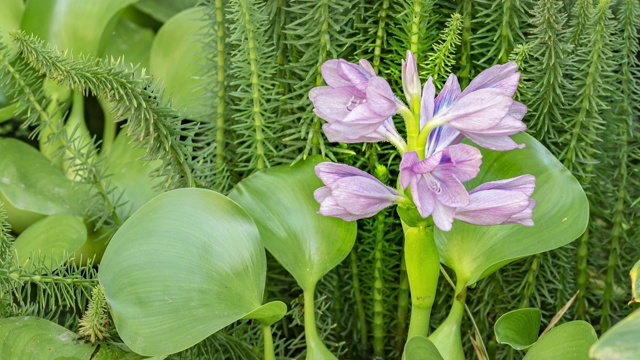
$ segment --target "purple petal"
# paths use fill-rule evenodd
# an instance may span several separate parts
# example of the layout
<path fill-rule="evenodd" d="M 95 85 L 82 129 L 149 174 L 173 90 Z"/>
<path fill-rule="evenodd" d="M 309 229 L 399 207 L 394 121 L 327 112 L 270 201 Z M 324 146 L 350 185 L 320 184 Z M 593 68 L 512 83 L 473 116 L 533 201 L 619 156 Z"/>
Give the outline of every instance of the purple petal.
<path fill-rule="evenodd" d="M 380 77 L 375 76 L 369 80 L 366 90 L 366 105 L 375 113 L 385 118 L 392 116 L 396 113 L 395 97 L 391 88 L 387 81 Z"/>
<path fill-rule="evenodd" d="M 366 89 L 371 76 L 366 72 L 364 68 L 341 59 L 337 67 L 338 75 L 346 81 L 351 85 L 362 91 Z"/>
<path fill-rule="evenodd" d="M 423 218 L 425 218 L 432 214 L 437 202 L 434 194 L 429 188 L 428 180 L 423 177 L 425 176 L 418 176 L 416 180 L 411 183 L 411 192 L 413 199 L 414 204 L 415 204 L 418 211 Z"/>
<path fill-rule="evenodd" d="M 319 188 L 314 191 L 314 199 L 319 203 L 321 203 L 326 199 L 331 196 L 331 190 L 328 186 L 324 186 L 320 188 Z"/>
<path fill-rule="evenodd" d="M 466 182 L 476 177 L 479 171 L 480 166 L 482 162 L 482 157 L 481 153 L 477 148 L 464 144 L 448 146 L 443 152 L 443 157 L 447 161 L 442 161 L 435 171 L 433 172 L 437 174 L 443 171 L 451 173 L 461 182 Z"/>
<path fill-rule="evenodd" d="M 443 231 L 451 231 L 452 225 L 456 210 L 455 208 L 446 206 L 441 204 L 437 204 L 434 210 L 432 215 L 434 222 L 437 227 Z"/>
<path fill-rule="evenodd" d="M 367 217 L 353 214 L 347 212 L 341 207 L 337 203 L 333 197 L 328 197 L 320 203 L 320 208 L 318 213 L 324 216 L 338 217 L 346 221 L 353 221 L 361 219 Z"/>
<path fill-rule="evenodd" d="M 400 172 L 400 180 L 402 188 L 405 189 L 410 185 L 410 183 L 416 179 L 416 175 L 413 170 L 413 166 L 420 162 L 418 154 L 414 151 L 410 151 L 405 153 L 402 157 L 401 162 L 399 166 Z"/>
<path fill-rule="evenodd" d="M 370 77 L 372 77 L 376 76 L 375 70 L 374 69 L 369 62 L 365 59 L 360 59 L 359 61 L 359 65 L 362 67 L 366 74 L 367 75 Z"/>
<path fill-rule="evenodd" d="M 338 180 L 332 188 L 332 194 L 337 203 L 349 213 L 364 215 L 367 217 L 374 215 L 383 209 L 394 204 L 402 195 L 393 189 L 386 186 L 379 181 L 366 178 L 349 177 Z"/>
<path fill-rule="evenodd" d="M 436 172 L 435 172 L 430 175 L 426 175 L 429 190 L 433 192 L 438 201 L 444 205 L 452 207 L 457 207 L 469 205 L 469 195 L 467 191 L 460 181 L 452 174 L 446 171 Z"/>
<path fill-rule="evenodd" d="M 459 220 L 473 224 L 485 226 L 512 223 L 532 223 L 531 218 L 533 206 L 535 206 L 535 202 L 531 203 L 530 197 L 523 193 L 506 190 L 497 189 L 474 192 L 470 196 L 470 202 L 468 206 L 456 209 L 455 218 Z"/>
<path fill-rule="evenodd" d="M 469 192 L 471 194 L 482 191 L 489 190 L 507 190 L 515 192 L 519 192 L 524 194 L 528 196 L 531 196 L 535 188 L 536 180 L 535 176 L 529 174 L 525 174 L 517 177 L 496 181 L 488 182 L 480 185 Z"/>
<path fill-rule="evenodd" d="M 475 143 L 480 146 L 487 149 L 499 151 L 507 151 L 517 149 L 521 149 L 525 147 L 525 144 L 518 144 L 514 141 L 508 136 L 488 136 L 471 134 L 467 134 L 468 138 Z"/>
<path fill-rule="evenodd" d="M 411 99 L 415 96 L 419 96 L 420 92 L 420 81 L 417 68 L 416 61 L 415 57 L 411 51 L 407 51 L 406 56 L 406 62 L 404 59 L 402 62 L 402 81 L 404 93 L 407 100 L 410 104 L 414 101 Z"/>
<path fill-rule="evenodd" d="M 479 90 L 459 99 L 449 108 L 442 113 L 437 115 L 446 119 L 446 124 L 462 132 L 468 132 L 472 133 L 492 128 L 496 125 L 505 117 L 508 112 L 513 100 L 498 90 L 494 89 Z"/>
<path fill-rule="evenodd" d="M 331 188 L 335 183 L 337 181 L 346 177 L 361 177 L 371 179 L 377 181 L 377 179 L 371 175 L 361 170 L 354 167 L 342 164 L 327 162 L 323 162 L 317 165 L 314 168 L 316 174 L 322 181 L 325 185 Z"/>
<path fill-rule="evenodd" d="M 370 143 L 383 141 L 387 140 L 385 134 L 380 132 L 376 131 L 366 134 L 360 136 L 352 139 L 347 137 L 340 131 L 333 129 L 332 124 L 330 123 L 325 123 L 323 126 L 323 130 L 327 138 L 331 142 L 354 143 Z"/>
<path fill-rule="evenodd" d="M 458 99 L 461 92 L 457 77 L 451 73 L 442 89 L 438 95 L 435 99 L 434 106 L 434 114 L 437 114 L 442 111 L 446 109 L 451 105 Z"/>
<path fill-rule="evenodd" d="M 373 111 L 371 106 L 366 103 L 358 106 L 353 110 L 343 119 L 332 123 L 332 129 L 342 133 L 345 137 L 353 139 L 363 136 L 375 131 L 380 126 L 384 123 L 388 116 L 380 115 Z"/>
<path fill-rule="evenodd" d="M 426 174 L 431 172 L 440 164 L 442 157 L 442 152 L 433 155 L 423 160 L 416 164 L 412 168 L 413 172 L 420 174 Z"/>
<path fill-rule="evenodd" d="M 422 97 L 421 101 L 420 120 L 420 129 L 422 129 L 427 122 L 433 117 L 435 108 L 435 104 L 434 100 L 435 94 L 436 89 L 433 83 L 433 78 L 429 77 L 423 89 Z"/>
<path fill-rule="evenodd" d="M 350 108 L 353 104 L 357 104 L 364 99 L 359 97 L 357 89 L 350 87 L 333 88 L 327 87 L 320 87 L 310 90 L 310 97 L 315 106 L 314 111 L 321 118 L 329 122 L 343 121 L 351 113 Z M 356 105 L 355 108 L 360 107 Z"/>
<path fill-rule="evenodd" d="M 425 149 L 425 156 L 429 156 L 437 152 L 443 151 L 446 147 L 460 143 L 464 137 L 459 131 L 451 127 L 445 125 L 441 125 L 432 130 L 428 138 L 427 145 Z"/>
<path fill-rule="evenodd" d="M 341 61 L 345 61 L 341 59 L 339 60 L 329 60 L 324 63 L 321 67 L 321 72 L 324 80 L 327 85 L 331 87 L 339 87 L 352 86 L 353 84 L 339 75 L 338 69 L 340 65 Z"/>
<path fill-rule="evenodd" d="M 482 89 L 493 88 L 500 90 L 507 96 L 512 97 L 517 90 L 520 74 L 516 72 L 518 67 L 515 62 L 509 62 L 502 65 L 496 65 L 482 72 L 475 77 L 463 92 L 461 96 L 467 95 L 474 91 Z"/>

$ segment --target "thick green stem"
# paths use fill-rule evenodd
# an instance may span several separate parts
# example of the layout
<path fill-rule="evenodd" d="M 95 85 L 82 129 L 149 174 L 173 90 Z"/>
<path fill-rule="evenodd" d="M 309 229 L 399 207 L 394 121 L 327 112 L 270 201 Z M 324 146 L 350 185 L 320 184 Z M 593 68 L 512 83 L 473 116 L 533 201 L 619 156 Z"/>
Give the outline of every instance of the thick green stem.
<path fill-rule="evenodd" d="M 304 320 L 305 336 L 307 348 L 306 360 L 323 360 L 328 359 L 330 360 L 337 359 L 326 347 L 320 338 L 318 334 L 315 319 L 315 299 L 314 301 L 315 283 L 305 289 L 304 290 Z"/>
<path fill-rule="evenodd" d="M 433 231 L 433 225 L 428 225 L 410 226 L 402 222 L 405 238 L 404 253 L 411 295 L 411 318 L 409 327 L 408 338 L 415 336 L 428 336 L 429 324 L 431 309 L 435 300 L 439 275 L 439 254 L 435 243 Z"/>
<path fill-rule="evenodd" d="M 385 344 L 384 337 L 385 331 L 384 308 L 385 302 L 383 297 L 385 286 L 383 275 L 383 266 L 382 262 L 383 256 L 382 249 L 384 245 L 384 237 L 385 233 L 384 228 L 385 214 L 382 212 L 376 216 L 376 241 L 374 255 L 374 272 L 373 277 L 374 281 L 373 288 L 373 340 L 374 356 L 379 357 L 384 357 L 384 350 Z"/>
<path fill-rule="evenodd" d="M 275 360 L 275 356 L 273 340 L 271 329 L 272 328 L 268 325 L 261 325 L 262 329 L 264 342 L 264 360 Z"/>
<path fill-rule="evenodd" d="M 448 316 L 445 320 L 434 332 L 429 338 L 436 346 L 444 359 L 451 360 L 464 360 L 465 358 L 461 338 L 461 324 L 465 309 L 466 287 L 466 280 L 462 281 L 459 278 L 456 287 L 455 294 L 450 312 Z"/>

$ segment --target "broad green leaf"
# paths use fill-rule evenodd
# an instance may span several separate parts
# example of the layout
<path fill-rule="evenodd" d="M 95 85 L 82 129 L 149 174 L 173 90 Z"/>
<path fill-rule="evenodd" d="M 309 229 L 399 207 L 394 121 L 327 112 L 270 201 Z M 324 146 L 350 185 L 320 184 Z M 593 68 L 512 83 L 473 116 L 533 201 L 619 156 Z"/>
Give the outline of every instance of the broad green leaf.
<path fill-rule="evenodd" d="M 239 203 L 254 219 L 260 231 L 265 247 L 293 276 L 303 289 L 312 289 L 318 280 L 342 261 L 349 253 L 355 242 L 356 230 L 356 223 L 317 214 L 319 207 L 313 196 L 313 192 L 323 185 L 314 172 L 314 166 L 322 161 L 320 157 L 311 157 L 292 166 L 286 165 L 277 166 L 256 173 L 240 182 L 228 196 Z"/>
<path fill-rule="evenodd" d="M 165 22 L 178 13 L 196 5 L 200 0 L 173 0 L 169 1 L 163 0 L 140 0 L 135 5 L 135 7 L 159 21 L 161 22 Z"/>
<path fill-rule="evenodd" d="M 455 221 L 451 231 L 445 232 L 435 229 L 435 237 L 443 263 L 454 270 L 459 278 L 467 280 L 468 285 L 473 284 L 514 260 L 560 247 L 574 240 L 583 233 L 588 221 L 589 208 L 587 199 L 580 185 L 567 169 L 545 148 L 537 140 L 526 134 L 522 133 L 512 137 L 516 142 L 526 144 L 526 148 L 505 152 L 482 150 L 483 162 L 478 176 L 464 185 L 470 190 L 482 183 L 529 174 L 536 176 L 536 189 L 532 196 L 537 202 L 533 217 L 535 225 L 531 227 L 516 225 L 477 226 Z"/>
<path fill-rule="evenodd" d="M 0 190 L 0 201 L 4 202 L 8 217 L 7 221 L 12 225 L 12 229 L 19 233 L 34 222 L 46 215 L 63 214 L 82 216 L 88 207 L 88 192 L 82 187 L 67 179 L 60 169 L 55 167 L 39 152 L 34 148 L 18 140 L 8 138 L 0 140 Z"/>
<path fill-rule="evenodd" d="M 150 67 L 151 73 L 162 81 L 173 102 L 173 106 L 184 110 L 188 118 L 196 120 L 205 120 L 212 109 L 213 103 L 206 101 L 208 97 L 205 90 L 206 85 L 203 81 L 203 67 L 205 51 L 205 45 L 202 41 L 202 32 L 209 24 L 205 19 L 205 11 L 203 7 L 197 7 L 183 11 L 167 21 L 157 33 L 152 45 L 150 59 Z"/>
<path fill-rule="evenodd" d="M 287 311 L 286 304 L 280 301 L 272 301 L 260 307 L 243 318 L 248 319 L 254 319 L 258 320 L 261 324 L 267 326 L 272 324 L 278 321 L 284 317 Z"/>
<path fill-rule="evenodd" d="M 106 45 L 103 55 L 118 58 L 124 56 L 125 62 L 135 65 L 140 65 L 135 74 L 139 74 L 143 68 L 149 69 L 149 63 L 150 51 L 155 33 L 150 29 L 142 27 L 131 21 L 123 18 L 119 18 L 111 36 L 110 40 Z"/>
<path fill-rule="evenodd" d="M 2 9 L 0 12 L 0 42 L 8 46 L 10 50 L 9 54 L 13 54 L 14 48 L 15 46 L 8 36 L 8 31 L 19 29 L 24 9 L 24 4 L 23 0 L 2 0 Z M 2 104 L 1 100 L 0 104 Z"/>
<path fill-rule="evenodd" d="M 497 342 L 503 344 L 507 344 L 517 350 L 522 350 L 527 349 L 535 343 L 538 339 L 541 317 L 541 311 L 536 308 L 526 308 L 512 311 L 501 316 L 496 322 L 494 329 Z"/>
<path fill-rule="evenodd" d="M 175 190 L 161 194 L 145 204 L 125 222 L 112 238 L 102 259 L 99 275 L 119 335 L 132 350 L 142 355 L 158 355 L 174 353 L 190 347 L 224 327 L 258 309 L 262 304 L 266 272 L 266 259 L 258 230 L 249 215 L 235 203 L 222 195 L 209 190 L 192 188 Z"/>
<path fill-rule="evenodd" d="M 589 350 L 590 359 L 599 360 L 620 360 L 633 359 L 637 358 L 640 353 L 640 312 L 636 311 L 629 316 L 621 321 L 606 332 L 601 337 Z"/>
<path fill-rule="evenodd" d="M 35 317 L 12 317 L 0 319 L 0 359 L 41 360 L 84 360 L 88 359 L 103 360 L 130 360 L 143 359 L 139 355 L 128 353 L 117 347 L 112 345 L 101 344 L 100 347 L 87 343 L 73 332 L 57 324 L 47 320 Z"/>
<path fill-rule="evenodd" d="M 22 28 L 28 33 L 32 33 L 61 50 L 69 49 L 73 51 L 74 55 L 81 53 L 87 55 L 99 56 L 104 46 L 101 42 L 104 33 L 105 41 L 109 40 L 111 29 L 115 24 L 115 15 L 125 7 L 138 0 L 111 0 L 107 1 L 67 0 L 31 0 L 27 2 L 22 21 Z"/>
<path fill-rule="evenodd" d="M 590 346 L 597 341 L 597 336 L 592 326 L 588 323 L 584 321 L 573 321 L 555 327 L 550 331 L 539 339 L 528 351 L 523 360 L 587 360 Z"/>
<path fill-rule="evenodd" d="M 405 345 L 404 352 L 404 360 L 422 360 L 426 359 L 433 360 L 443 360 L 443 358 L 434 344 L 430 340 L 425 337 L 421 336 L 414 336 L 407 341 Z"/>
<path fill-rule="evenodd" d="M 28 268 L 35 264 L 44 264 L 50 269 L 54 269 L 63 262 L 84 244 L 87 239 L 87 229 L 82 219 L 74 216 L 62 214 L 56 214 L 44 218 L 34 223 L 17 237 L 14 244 L 14 248 L 17 256 L 15 259 L 16 264 L 22 265 L 28 260 Z"/>
<path fill-rule="evenodd" d="M 112 175 L 111 182 L 117 189 L 112 195 L 111 201 L 124 204 L 116 209 L 120 219 L 124 220 L 144 204 L 155 196 L 160 192 L 156 186 L 160 182 L 161 178 L 151 178 L 149 174 L 162 164 L 161 160 L 148 161 L 142 160 L 146 153 L 146 149 L 136 146 L 136 139 L 132 139 L 126 135 L 124 131 L 117 136 L 111 149 L 106 155 L 105 164 L 107 173 Z"/>

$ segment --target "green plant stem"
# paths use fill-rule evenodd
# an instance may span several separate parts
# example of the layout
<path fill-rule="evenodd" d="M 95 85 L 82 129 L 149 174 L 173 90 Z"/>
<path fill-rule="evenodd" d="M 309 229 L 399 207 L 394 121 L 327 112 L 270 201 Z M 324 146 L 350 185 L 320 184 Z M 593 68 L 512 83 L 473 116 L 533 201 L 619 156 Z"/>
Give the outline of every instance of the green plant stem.
<path fill-rule="evenodd" d="M 226 45 L 224 14 L 224 5 L 222 0 L 216 0 L 215 4 L 216 28 L 216 35 L 217 53 L 216 57 L 217 65 L 217 82 L 216 101 L 217 105 L 216 114 L 216 168 L 219 176 L 223 174 L 226 161 L 225 156 L 225 129 L 226 99 L 226 52 L 225 43 Z"/>
<path fill-rule="evenodd" d="M 373 276 L 374 280 L 373 287 L 373 340 L 374 356 L 379 357 L 384 357 L 384 351 L 385 343 L 384 338 L 385 332 L 384 309 L 385 302 L 383 297 L 385 286 L 383 275 L 383 267 L 382 260 L 383 256 L 382 249 L 384 245 L 384 234 L 385 236 L 384 226 L 385 216 L 383 211 L 376 216 L 376 235 L 374 255 L 374 272 Z"/>
<path fill-rule="evenodd" d="M 303 289 L 304 295 L 304 320 L 305 336 L 307 348 L 307 354 L 306 359 L 310 360 L 321 359 L 323 360 L 330 359 L 328 360 L 337 359 L 326 347 L 320 338 L 318 334 L 315 319 L 315 301 L 314 297 L 315 287 L 315 283 Z"/>
<path fill-rule="evenodd" d="M 261 325 L 262 329 L 264 341 L 264 360 L 275 360 L 275 354 L 274 349 L 273 338 L 271 330 L 271 326 L 267 325 Z"/>
<path fill-rule="evenodd" d="M 466 280 L 458 279 L 456 286 L 455 294 L 450 312 L 445 320 L 434 332 L 429 339 L 435 344 L 443 358 L 449 360 L 464 360 L 465 358 L 461 338 L 461 324 L 465 309 L 466 287 Z"/>
<path fill-rule="evenodd" d="M 405 238 L 404 253 L 411 295 L 411 317 L 408 334 L 408 339 L 414 336 L 428 336 L 429 324 L 431 310 L 434 302 L 437 289 L 437 284 L 440 272 L 439 269 L 439 254 L 435 243 L 433 231 L 433 225 L 410 226 L 402 222 Z"/>

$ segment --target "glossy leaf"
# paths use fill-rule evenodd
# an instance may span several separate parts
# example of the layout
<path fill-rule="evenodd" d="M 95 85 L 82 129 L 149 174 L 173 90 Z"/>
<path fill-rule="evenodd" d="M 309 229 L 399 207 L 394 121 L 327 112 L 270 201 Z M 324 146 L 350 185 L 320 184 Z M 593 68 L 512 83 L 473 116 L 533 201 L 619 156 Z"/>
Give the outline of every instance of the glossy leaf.
<path fill-rule="evenodd" d="M 11 53 L 13 53 L 15 46 L 8 36 L 8 32 L 12 30 L 19 29 L 24 9 L 24 0 L 2 0 L 2 11 L 0 11 L 0 41 L 11 49 Z M 0 101 L 0 107 L 2 107 L 2 101 Z"/>
<path fill-rule="evenodd" d="M 139 65 L 138 71 L 135 73 L 139 74 L 142 68 L 149 68 L 150 49 L 155 35 L 151 29 L 142 27 L 131 21 L 123 18 L 119 18 L 104 51 L 104 56 L 111 56 L 115 58 L 119 58 L 123 56 L 126 63 L 135 65 Z"/>
<path fill-rule="evenodd" d="M 105 164 L 107 173 L 111 174 L 111 184 L 118 188 L 112 195 L 112 202 L 117 203 L 123 203 L 123 205 L 117 208 L 117 215 L 123 220 L 127 218 L 144 204 L 155 196 L 160 192 L 157 186 L 160 180 L 159 178 L 151 178 L 150 175 L 156 168 L 162 164 L 161 160 L 148 161 L 142 160 L 146 153 L 146 149 L 136 146 L 136 140 L 126 136 L 125 132 L 120 132 L 115 141 L 112 147 L 105 157 Z"/>
<path fill-rule="evenodd" d="M 8 138 L 0 140 L 0 185 L 0 201 L 4 202 L 8 217 L 7 221 L 12 225 L 12 229 L 19 233 L 34 222 L 47 215 L 62 214 L 82 216 L 87 207 L 88 192 L 81 187 L 65 177 L 61 170 L 55 167 L 39 152 L 34 148 L 18 140 Z"/>
<path fill-rule="evenodd" d="M 526 143 L 526 148 L 505 152 L 482 150 L 483 160 L 480 172 L 476 178 L 466 183 L 467 189 L 472 189 L 482 183 L 528 174 L 536 175 L 536 189 L 532 196 L 537 202 L 533 217 L 536 226 L 528 227 L 517 225 L 477 226 L 455 221 L 451 231 L 445 232 L 435 229 L 435 236 L 442 262 L 455 271 L 457 276 L 466 280 L 469 285 L 473 284 L 514 260 L 560 247 L 574 240 L 583 233 L 588 221 L 589 208 L 587 199 L 580 185 L 567 169 L 545 148 L 536 140 L 526 134 L 522 133 L 512 137 L 518 143 Z"/>
<path fill-rule="evenodd" d="M 137 1 L 133 0 L 88 1 L 84 0 L 29 0 L 26 6 L 22 21 L 22 28 L 28 33 L 32 33 L 61 50 L 67 49 L 72 50 L 74 54 L 90 54 L 94 56 L 100 56 L 103 48 L 100 43 L 105 33 L 105 40 L 109 38 L 111 29 L 115 24 L 115 15 L 125 7 Z"/>
<path fill-rule="evenodd" d="M 287 305 L 280 301 L 272 301 L 260 307 L 244 317 L 246 319 L 254 319 L 258 320 L 261 324 L 267 326 L 272 324 L 278 321 L 284 317 L 287 311 Z"/>
<path fill-rule="evenodd" d="M 407 341 L 405 345 L 404 352 L 404 360 L 421 360 L 425 359 L 436 360 L 443 360 L 443 358 L 434 344 L 430 340 L 425 337 L 421 336 L 414 336 Z"/>
<path fill-rule="evenodd" d="M 152 74 L 163 82 L 168 94 L 173 99 L 173 106 L 184 110 L 188 118 L 196 120 L 205 120 L 212 109 L 213 104 L 207 101 L 206 85 L 202 80 L 203 72 L 202 68 L 206 52 L 203 48 L 202 36 L 201 32 L 207 26 L 211 26 L 205 20 L 203 7 L 187 9 L 173 17 L 163 25 L 156 35 L 151 49 L 150 62 L 150 69 Z"/>
<path fill-rule="evenodd" d="M 0 319 L 0 359 L 29 359 L 46 360 L 50 359 L 81 360 L 91 359 L 100 360 L 134 360 L 143 358 L 135 354 L 128 353 L 115 346 L 103 344 L 99 346 L 87 343 L 73 332 L 57 324 L 47 320 L 35 317 L 13 317 Z"/>
<path fill-rule="evenodd" d="M 597 336 L 592 326 L 588 323 L 584 321 L 573 321 L 558 326 L 554 328 L 538 340 L 530 349 L 525 356 L 523 360 L 547 360 L 551 359 L 558 360 L 587 360 L 590 346 L 597 340 Z"/>
<path fill-rule="evenodd" d="M 537 341 L 540 329 L 541 311 L 536 308 L 527 308 L 511 311 L 501 316 L 496 322 L 494 329 L 496 337 L 498 343 L 509 345 L 517 350 L 522 350 L 527 349 Z"/>
<path fill-rule="evenodd" d="M 258 230 L 249 215 L 235 203 L 222 195 L 209 190 L 192 188 L 175 190 L 159 195 L 144 205 L 125 222 L 110 241 L 101 263 L 99 277 L 119 335 L 132 350 L 143 355 L 158 355 L 174 353 L 185 349 L 201 341 L 215 332 L 261 307 L 266 273 L 266 259 Z"/>
<path fill-rule="evenodd" d="M 355 242 L 356 230 L 356 223 L 317 214 L 319 207 L 313 196 L 313 192 L 323 185 L 314 172 L 315 165 L 322 161 L 320 157 L 311 157 L 292 166 L 284 165 L 273 167 L 254 174 L 240 182 L 228 196 L 239 203 L 253 218 L 260 231 L 265 247 L 293 276 L 303 289 L 312 289 L 318 280 L 342 261 L 349 253 Z"/>
<path fill-rule="evenodd" d="M 640 353 L 640 312 L 636 311 L 629 316 L 621 321 L 606 332 L 602 336 L 590 349 L 589 353 L 590 359 L 599 360 L 618 360 L 633 359 L 637 358 Z"/>
<path fill-rule="evenodd" d="M 28 267 L 37 264 L 44 264 L 50 269 L 54 269 L 68 258 L 86 242 L 87 238 L 87 229 L 82 219 L 77 217 L 63 214 L 58 214 L 43 218 L 32 225 L 23 232 L 16 239 L 14 245 L 14 249 L 17 255 L 15 259 L 16 264 L 21 265 L 28 261 Z"/>
<path fill-rule="evenodd" d="M 165 22 L 178 13 L 196 5 L 200 0 L 173 0 L 169 1 L 163 0 L 141 0 L 135 3 L 135 7 L 159 21 L 161 22 Z"/>

